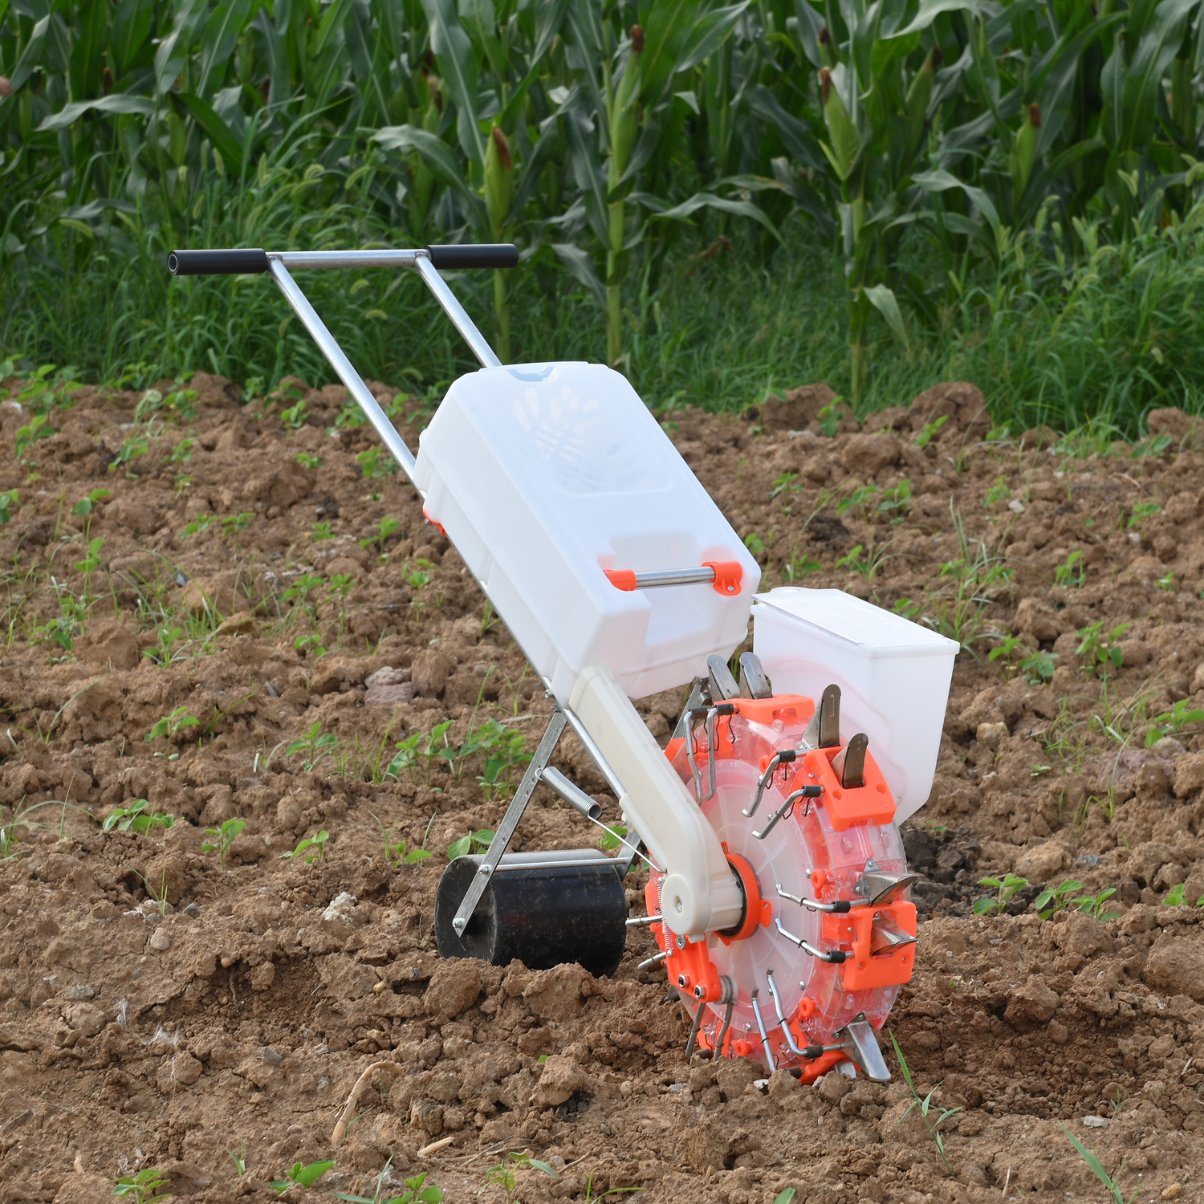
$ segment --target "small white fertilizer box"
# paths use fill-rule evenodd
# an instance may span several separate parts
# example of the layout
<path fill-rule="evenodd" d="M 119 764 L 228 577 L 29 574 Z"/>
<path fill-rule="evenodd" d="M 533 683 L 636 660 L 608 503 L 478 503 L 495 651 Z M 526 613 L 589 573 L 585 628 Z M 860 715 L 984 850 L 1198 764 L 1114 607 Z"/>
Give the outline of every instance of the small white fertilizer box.
<path fill-rule="evenodd" d="M 517 248 L 496 244 L 395 250 L 302 252 L 246 249 L 173 252 L 167 266 L 176 275 L 269 273 L 416 490 L 426 515 L 452 543 L 541 679 L 553 704 L 548 725 L 486 853 L 455 858 L 440 880 L 433 926 L 440 955 L 546 967 L 575 960 L 597 975 L 616 973 L 631 926 L 647 926 L 658 948 L 637 970 L 661 966 L 689 1016 L 688 1054 L 742 1057 L 813 1080 L 832 1069 L 882 1082 L 889 1075 L 876 1037 L 914 966 L 918 924 L 898 824 L 925 803 L 932 785 L 956 644 L 842 591 L 781 588 L 758 594 L 760 568 L 626 378 L 604 366 L 578 361 L 503 366 L 440 274 L 441 270 L 514 268 Z M 420 276 L 482 365 L 453 383 L 412 453 L 294 280 L 296 270 L 374 268 L 410 269 Z M 614 856 L 590 847 L 519 853 L 506 851 L 539 786 L 549 789 L 589 823 L 626 825 Z M 571 728 L 597 766 L 619 813 L 608 823 L 601 804 L 552 763 L 559 740 Z M 632 701 L 673 688 L 683 691 L 681 714 L 665 748 L 655 741 Z M 624 880 L 645 870 L 645 914 L 629 917 Z M 753 649 L 738 656 L 752 619 Z"/>

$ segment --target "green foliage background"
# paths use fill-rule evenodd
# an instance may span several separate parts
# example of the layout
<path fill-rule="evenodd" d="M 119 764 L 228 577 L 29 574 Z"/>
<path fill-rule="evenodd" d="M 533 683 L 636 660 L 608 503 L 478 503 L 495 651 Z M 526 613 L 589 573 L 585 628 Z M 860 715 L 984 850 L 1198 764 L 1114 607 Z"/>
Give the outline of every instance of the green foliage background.
<path fill-rule="evenodd" d="M 621 362 L 655 400 L 745 405 L 766 389 L 826 376 L 865 407 L 952 373 L 976 377 L 1010 419 L 1070 425 L 1095 417 L 1133 433 L 1152 404 L 1199 406 L 1204 357 L 1200 284 L 1201 121 L 1204 39 L 1200 0 L 826 0 L 673 1 L 581 4 L 542 0 L 0 0 L 0 346 L 31 359 L 74 363 L 90 374 L 174 375 L 204 366 L 238 377 L 319 371 L 315 354 L 262 279 L 168 283 L 162 259 L 173 246 L 336 247 L 511 239 L 523 248 L 525 268 L 466 286 L 507 359 L 586 355 Z M 364 373 L 398 382 L 420 365 L 426 379 L 452 376 L 465 362 L 412 279 L 366 274 L 315 279 L 315 297 Z"/>

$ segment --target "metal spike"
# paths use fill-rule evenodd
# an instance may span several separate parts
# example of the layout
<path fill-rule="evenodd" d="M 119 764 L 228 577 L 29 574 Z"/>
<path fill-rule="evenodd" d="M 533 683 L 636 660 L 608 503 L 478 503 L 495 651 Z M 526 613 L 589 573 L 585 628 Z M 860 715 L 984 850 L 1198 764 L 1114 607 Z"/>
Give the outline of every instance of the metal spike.
<path fill-rule="evenodd" d="M 887 952 L 917 943 L 917 937 L 903 930 L 888 917 L 881 917 L 874 920 L 871 926 L 870 949 L 871 955 Z"/>
<path fill-rule="evenodd" d="M 906 873 L 889 873 L 880 871 L 875 862 L 867 862 L 866 869 L 858 880 L 854 887 L 855 892 L 864 898 L 869 905 L 886 906 L 897 901 L 908 888 L 918 881 L 918 875 Z"/>
<path fill-rule="evenodd" d="M 831 684 L 823 690 L 819 703 L 803 737 L 804 743 L 813 748 L 826 748 L 838 746 L 840 742 L 839 727 L 841 690 L 836 684 Z"/>
<path fill-rule="evenodd" d="M 699 1002 L 695 1012 L 689 1035 L 685 1052 L 685 1057 L 687 1061 L 693 1056 L 697 1042 L 698 1035 L 706 1007 L 706 1002 Z"/>
<path fill-rule="evenodd" d="M 741 696 L 747 698 L 764 699 L 772 696 L 772 686 L 759 659 L 751 652 L 744 652 L 739 658 L 740 675 L 739 680 Z"/>
<path fill-rule="evenodd" d="M 717 653 L 707 657 L 708 681 L 713 699 L 717 702 L 739 697 L 740 687 L 732 673 L 725 658 Z"/>
<path fill-rule="evenodd" d="M 842 1029 L 834 1033 L 846 1055 L 869 1080 L 882 1083 L 890 1081 L 890 1074 L 883 1057 L 873 1029 L 862 1013 Z"/>
<path fill-rule="evenodd" d="M 714 1048 L 715 1056 L 722 1056 L 724 1044 L 730 1031 L 736 998 L 736 993 L 733 981 L 727 976 L 720 976 L 721 990 L 720 1001 L 726 1004 L 723 1021 Z"/>
<path fill-rule="evenodd" d="M 750 999 L 756 1025 L 771 1074 L 776 1068 L 776 1061 L 773 1054 L 758 1002 L 758 993 L 755 988 L 751 994 Z"/>
<path fill-rule="evenodd" d="M 669 956 L 669 951 L 662 951 L 638 963 L 637 970 L 642 971 L 667 960 Z"/>
<path fill-rule="evenodd" d="M 625 927 L 636 927 L 658 923 L 662 923 L 662 916 L 658 914 L 633 917 L 628 918 L 625 922 Z"/>
<path fill-rule="evenodd" d="M 846 746 L 832 760 L 833 769 L 840 779 L 842 787 L 846 789 L 855 789 L 865 786 L 864 775 L 865 759 L 868 746 L 868 737 L 863 733 L 858 733 L 852 737 Z"/>

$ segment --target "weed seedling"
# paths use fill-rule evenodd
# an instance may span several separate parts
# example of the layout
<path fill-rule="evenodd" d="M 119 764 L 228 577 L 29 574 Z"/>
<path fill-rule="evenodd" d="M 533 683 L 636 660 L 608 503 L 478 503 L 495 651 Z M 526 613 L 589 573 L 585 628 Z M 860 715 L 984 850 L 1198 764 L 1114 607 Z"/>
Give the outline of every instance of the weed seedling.
<path fill-rule="evenodd" d="M 1136 528 L 1146 519 L 1160 512 L 1161 508 L 1159 504 L 1152 502 L 1139 502 L 1132 506 L 1126 525 L 1128 529 Z"/>
<path fill-rule="evenodd" d="M 1079 639 L 1075 654 L 1083 660 L 1085 670 L 1093 673 L 1098 677 L 1103 677 L 1120 669 L 1123 665 L 1123 653 L 1118 642 L 1128 629 L 1128 623 L 1119 623 L 1105 634 L 1103 621 L 1101 620 L 1079 629 L 1076 633 Z"/>
<path fill-rule="evenodd" d="M 1085 894 L 1075 899 L 1073 903 L 1076 908 L 1095 919 L 1102 921 L 1106 921 L 1118 918 L 1122 913 L 1105 909 L 1108 902 L 1116 893 L 1116 888 L 1109 887 L 1102 890 L 1096 895 Z"/>
<path fill-rule="evenodd" d="M 475 831 L 456 840 L 447 849 L 447 856 L 450 861 L 458 857 L 486 851 L 495 834 L 493 829 L 484 828 Z"/>
<path fill-rule="evenodd" d="M 404 1179 L 401 1194 L 387 1194 L 395 1181 L 391 1177 L 391 1159 L 376 1178 L 373 1196 L 337 1193 L 335 1198 L 348 1204 L 441 1204 L 444 1198 L 442 1189 L 434 1185 L 427 1185 L 425 1172 Z"/>
<path fill-rule="evenodd" d="M 299 841 L 294 849 L 281 855 L 282 859 L 302 859 L 307 865 L 323 860 L 325 846 L 329 838 L 328 830 L 321 830 L 311 837 L 306 837 Z"/>
<path fill-rule="evenodd" d="M 1151 726 L 1146 733 L 1144 742 L 1146 749 L 1151 748 L 1160 740 L 1169 735 L 1179 735 L 1186 729 L 1204 725 L 1204 708 L 1193 707 L 1187 699 L 1180 699 L 1174 703 L 1172 707 L 1152 717 L 1150 721 Z"/>
<path fill-rule="evenodd" d="M 1126 1204 L 1125 1198 L 1118 1184 L 1105 1170 L 1098 1156 L 1084 1145 L 1064 1126 L 1060 1126 L 1068 1139 L 1088 1167 L 1109 1193 L 1113 1204 Z"/>
<path fill-rule="evenodd" d="M 1045 887 L 1037 896 L 1032 905 L 1042 920 L 1048 920 L 1055 914 L 1070 907 L 1075 900 L 1073 896 L 1083 889 L 1082 884 L 1076 880 L 1066 880 L 1061 885 Z"/>
<path fill-rule="evenodd" d="M 205 853 L 217 853 L 219 857 L 219 867 L 224 873 L 226 869 L 226 855 L 236 838 L 246 828 L 246 821 L 236 817 L 231 817 L 222 822 L 219 826 L 205 829 L 203 835 L 208 838 L 201 846 L 201 851 Z"/>
<path fill-rule="evenodd" d="M 281 421 L 289 429 L 296 430 L 303 426 L 307 420 L 307 408 L 305 400 L 301 399 L 292 406 L 281 411 Z"/>
<path fill-rule="evenodd" d="M 1055 567 L 1054 580 L 1055 585 L 1066 587 L 1080 587 L 1085 583 L 1086 571 L 1081 550 L 1075 549 L 1068 554 L 1065 561 Z"/>
<path fill-rule="evenodd" d="M 949 415 L 942 415 L 923 425 L 915 440 L 917 448 L 925 449 L 931 441 L 942 428 L 948 420 Z"/>
<path fill-rule="evenodd" d="M 385 545 L 389 539 L 397 533 L 401 526 L 400 520 L 396 517 L 391 515 L 387 515 L 381 518 L 376 531 L 373 535 L 360 539 L 359 543 L 361 547 L 368 548 L 375 547 L 379 553 L 383 554 Z"/>
<path fill-rule="evenodd" d="M 282 1178 L 271 1182 L 272 1188 L 279 1194 L 283 1194 L 295 1186 L 311 1187 L 326 1175 L 334 1166 L 334 1160 L 324 1160 L 306 1164 L 296 1161 L 289 1170 L 285 1171 Z"/>
<path fill-rule="evenodd" d="M 629 829 L 625 825 L 617 824 L 608 825 L 598 841 L 598 848 L 605 852 L 610 852 L 620 847 L 629 834 Z"/>
<path fill-rule="evenodd" d="M 989 915 L 1002 913 L 1008 905 L 1017 892 L 1029 886 L 1027 878 L 1008 873 L 1001 878 L 987 877 L 979 880 L 978 885 L 996 891 L 995 897 L 986 896 L 975 901 L 972 907 L 972 912 L 977 915 Z"/>
<path fill-rule="evenodd" d="M 174 817 L 169 814 L 153 810 L 148 800 L 144 798 L 132 800 L 129 804 L 114 808 L 103 821 L 102 830 L 106 832 L 114 831 L 127 832 L 143 835 L 153 831 L 166 830 L 174 825 Z"/>
<path fill-rule="evenodd" d="M 302 755 L 302 771 L 311 773 L 320 762 L 337 750 L 339 742 L 335 733 L 323 732 L 320 721 L 315 721 L 302 736 L 285 743 L 284 750 L 287 756 Z"/>
<path fill-rule="evenodd" d="M 486 1173 L 486 1182 L 500 1187 L 507 1193 L 508 1199 L 513 1200 L 516 1194 L 517 1186 L 516 1170 L 526 1168 L 534 1169 L 552 1179 L 559 1179 L 558 1172 L 548 1163 L 524 1153 L 510 1153 L 507 1160 L 492 1167 Z"/>
<path fill-rule="evenodd" d="M 171 1197 L 166 1191 L 167 1181 L 163 1174 L 157 1167 L 147 1167 L 135 1174 L 125 1175 L 117 1179 L 113 1192 L 116 1197 L 133 1200 L 135 1204 L 154 1204 L 158 1201 L 165 1201 Z"/>
<path fill-rule="evenodd" d="M 15 489 L 0 492 L 0 525 L 7 524 L 10 520 L 13 512 L 17 507 L 19 500 L 19 491 Z"/>
<path fill-rule="evenodd" d="M 156 721 L 146 733 L 145 741 L 153 741 L 165 736 L 173 738 L 182 731 L 199 726 L 200 720 L 184 706 L 179 706 L 165 716 Z"/>
<path fill-rule="evenodd" d="M 403 841 L 389 842 L 384 843 L 384 859 L 389 868 L 399 868 L 404 865 L 415 864 L 430 858 L 434 855 L 427 849 L 419 847 L 409 848 Z"/>
<path fill-rule="evenodd" d="M 918 1091 L 912 1073 L 901 1048 L 892 1032 L 890 1037 L 903 1077 L 913 1098 L 907 1111 L 918 1110 L 922 1121 L 934 1143 L 940 1157 L 947 1167 L 950 1165 L 944 1146 L 944 1137 L 941 1130 L 943 1124 L 962 1109 L 960 1107 L 936 1109 L 933 1097 L 937 1088 L 935 1087 L 922 1097 Z"/>
<path fill-rule="evenodd" d="M 396 471 L 396 465 L 394 461 L 383 453 L 380 447 L 375 446 L 356 454 L 355 458 L 361 469 L 362 474 L 365 480 L 371 480 L 388 475 Z"/>
<path fill-rule="evenodd" d="M 311 542 L 320 542 L 334 538 L 333 523 L 328 520 L 323 520 L 316 523 L 310 535 Z"/>

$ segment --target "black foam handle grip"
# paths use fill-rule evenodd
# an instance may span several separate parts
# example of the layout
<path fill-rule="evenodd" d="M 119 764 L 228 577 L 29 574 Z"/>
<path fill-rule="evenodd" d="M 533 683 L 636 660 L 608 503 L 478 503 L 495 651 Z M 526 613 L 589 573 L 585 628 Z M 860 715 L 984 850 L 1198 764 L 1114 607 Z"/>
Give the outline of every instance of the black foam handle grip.
<path fill-rule="evenodd" d="M 261 249 L 214 249 L 210 250 L 178 250 L 170 253 L 167 260 L 167 266 L 170 273 L 177 276 L 206 275 L 251 274 L 265 273 L 270 269 L 267 253 Z"/>
<path fill-rule="evenodd" d="M 449 270 L 479 268 L 512 268 L 519 264 L 519 253 L 515 244 L 501 244 L 476 244 L 433 246 L 427 248 L 433 265 L 437 268 Z"/>

